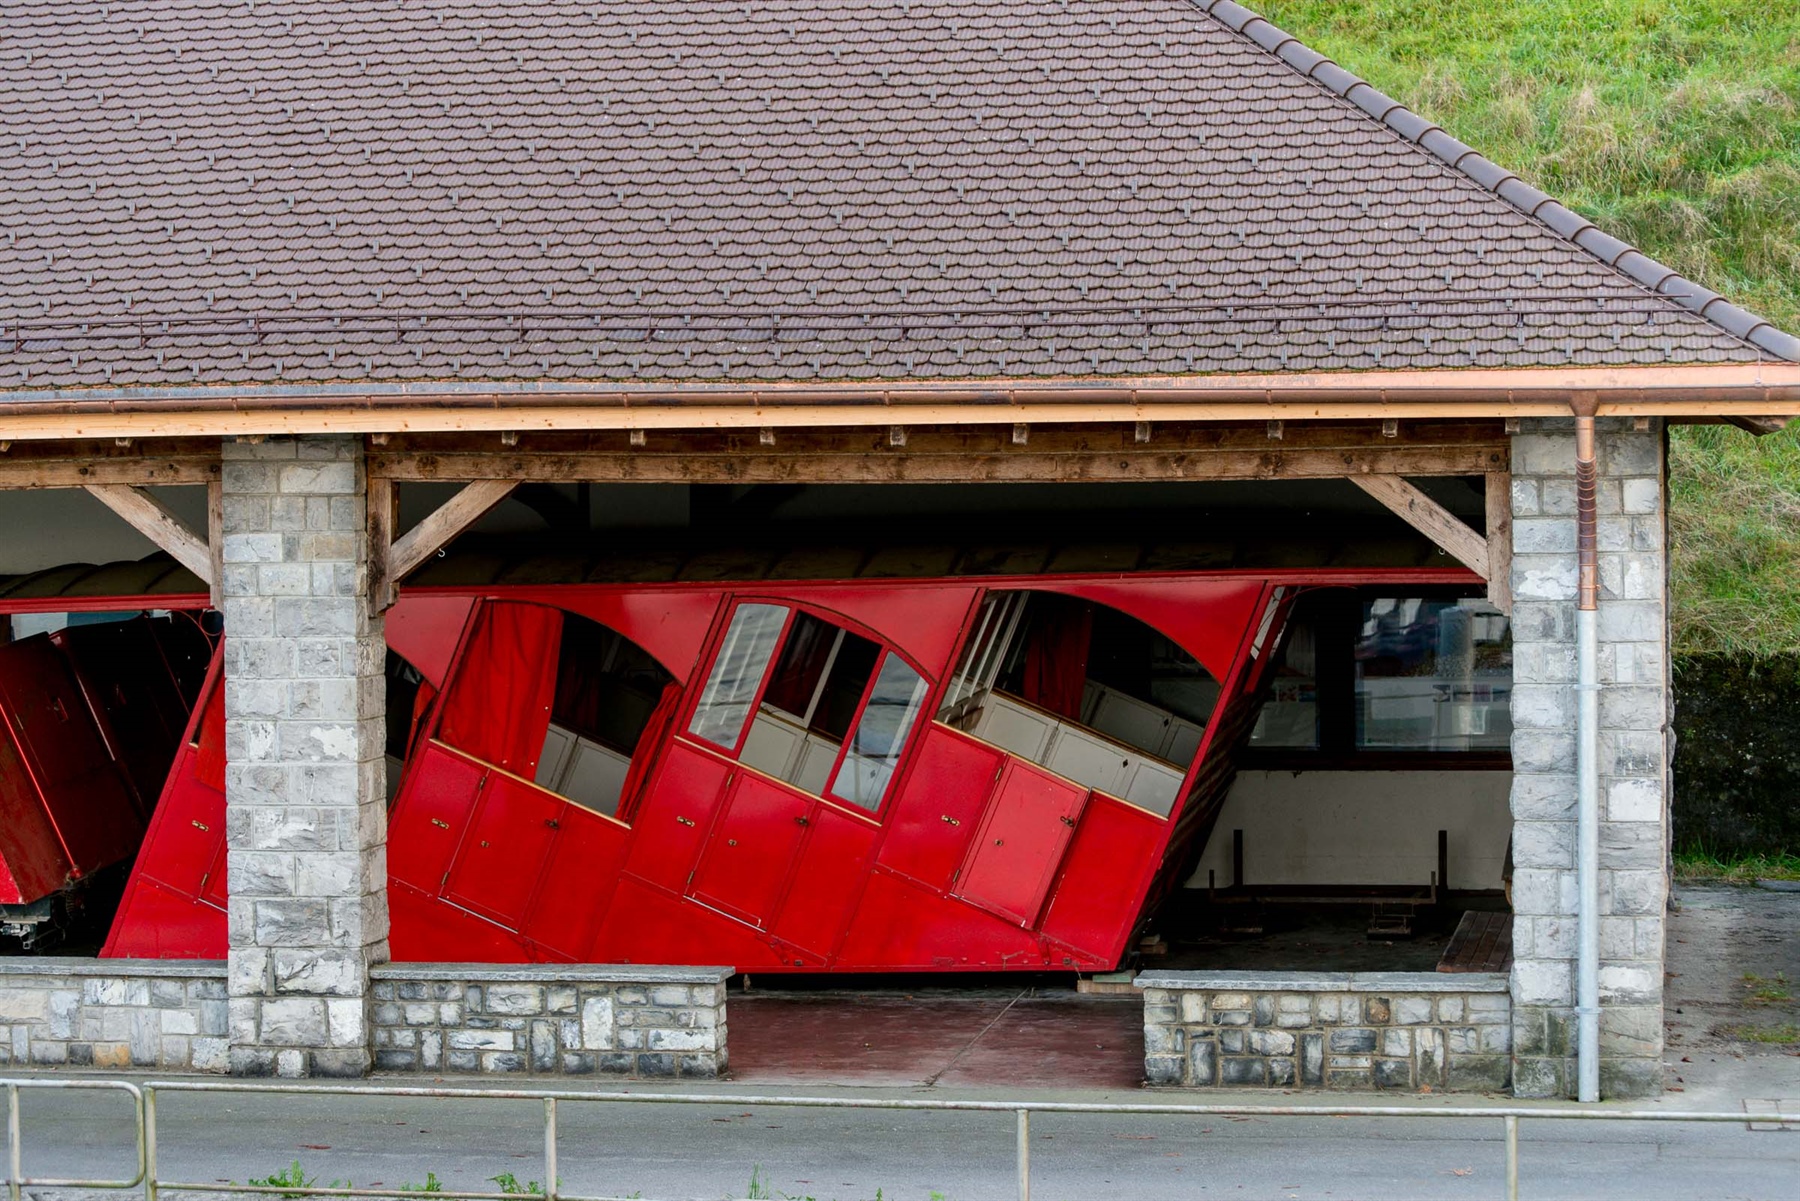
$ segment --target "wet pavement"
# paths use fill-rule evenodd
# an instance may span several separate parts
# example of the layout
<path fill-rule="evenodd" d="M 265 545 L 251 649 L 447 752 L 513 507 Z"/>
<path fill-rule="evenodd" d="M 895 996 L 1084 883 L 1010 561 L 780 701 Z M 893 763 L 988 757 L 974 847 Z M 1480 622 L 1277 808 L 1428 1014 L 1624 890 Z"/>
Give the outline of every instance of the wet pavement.
<path fill-rule="evenodd" d="M 805 993 L 768 991 L 734 992 L 729 1000 L 731 1076 L 743 1084 L 820 1082 L 882 1086 L 961 1086 L 1052 1088 L 1137 1088 L 1143 1076 L 1142 1000 L 1137 994 L 1102 996 L 1027 988 L 1019 990 L 944 990 Z"/>

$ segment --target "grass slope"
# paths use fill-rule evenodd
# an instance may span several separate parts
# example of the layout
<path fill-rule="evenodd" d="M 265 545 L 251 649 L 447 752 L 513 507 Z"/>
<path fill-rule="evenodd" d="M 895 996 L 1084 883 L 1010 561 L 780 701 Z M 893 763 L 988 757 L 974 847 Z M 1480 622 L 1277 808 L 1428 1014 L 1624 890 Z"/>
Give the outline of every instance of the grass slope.
<path fill-rule="evenodd" d="M 1800 5 L 1793 0 L 1432 0 L 1250 0 L 1268 19 L 1646 253 L 1792 332 L 1800 332 Z M 1800 649 L 1800 428 L 1758 440 L 1728 427 L 1682 427 L 1672 435 L 1674 637 L 1680 649 L 1776 651 Z"/>

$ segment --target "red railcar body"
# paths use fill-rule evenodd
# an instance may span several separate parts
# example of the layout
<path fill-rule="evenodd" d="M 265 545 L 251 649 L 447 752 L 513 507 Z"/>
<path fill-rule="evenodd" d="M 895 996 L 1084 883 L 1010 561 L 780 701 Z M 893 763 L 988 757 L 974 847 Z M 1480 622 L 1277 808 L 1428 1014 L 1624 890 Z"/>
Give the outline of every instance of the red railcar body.
<path fill-rule="evenodd" d="M 104 869 L 129 860 L 137 850 L 152 804 L 166 777 L 189 706 L 179 676 L 193 658 L 205 659 L 205 638 L 179 619 L 138 619 L 74 626 L 0 646 L 0 905 L 9 924 L 28 930 L 53 919 L 45 904 Z"/>
<path fill-rule="evenodd" d="M 827 972 L 1112 969 L 1144 915 L 1197 855 L 1230 782 L 1229 758 L 1250 728 L 1259 680 L 1301 577 L 1226 572 L 898 581 L 594 585 L 407 593 L 388 617 L 389 641 L 420 677 L 387 836 L 394 959 L 728 964 L 744 971 Z M 104 955 L 221 957 L 224 953 L 222 689 L 215 659 Z M 1466 572 L 1420 570 L 1325 572 L 1332 582 L 1466 582 Z"/>

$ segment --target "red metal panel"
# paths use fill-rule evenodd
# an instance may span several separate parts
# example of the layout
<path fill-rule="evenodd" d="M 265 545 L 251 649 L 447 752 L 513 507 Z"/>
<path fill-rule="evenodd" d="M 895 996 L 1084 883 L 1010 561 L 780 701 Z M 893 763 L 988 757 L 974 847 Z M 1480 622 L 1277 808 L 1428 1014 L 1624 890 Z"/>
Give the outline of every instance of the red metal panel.
<path fill-rule="evenodd" d="M 446 898 L 510 929 L 519 929 L 567 802 L 531 784 L 497 770 L 490 770 L 485 777 L 476 811 L 455 858 L 445 889 Z"/>
<path fill-rule="evenodd" d="M 1255 578 L 1219 579 L 1191 578 L 1165 581 L 1115 580 L 1067 581 L 1039 587 L 1105 604 L 1145 622 L 1188 651 L 1218 680 L 1225 681 L 1252 621 L 1262 616 L 1256 607 L 1265 581 Z"/>
<path fill-rule="evenodd" d="M 389 883 L 390 932 L 390 952 L 394 962 L 437 962 L 526 963 L 534 961 L 526 944 L 517 934 L 400 882 Z"/>
<path fill-rule="evenodd" d="M 866 877 L 878 828 L 868 821 L 845 814 L 826 804 L 815 805 L 794 875 L 772 930 L 776 938 L 826 961 L 842 939 Z"/>
<path fill-rule="evenodd" d="M 433 897 L 442 893 L 453 855 L 468 825 L 486 768 L 435 742 L 425 744 L 405 776 L 402 788 L 390 813 L 387 861 L 390 879 L 405 882 Z"/>
<path fill-rule="evenodd" d="M 530 601 L 560 607 L 597 621 L 631 640 L 660 662 L 679 682 L 689 680 L 725 594 L 717 588 L 623 588 L 572 587 L 505 589 L 504 599 Z"/>
<path fill-rule="evenodd" d="M 878 854 L 882 865 L 940 891 L 949 889 L 978 825 L 1004 757 L 1001 751 L 939 724 L 929 723 L 914 735 L 920 739 L 916 761 L 890 814 L 888 831 Z"/>
<path fill-rule="evenodd" d="M 466 596 L 423 596 L 403 593 L 386 615 L 384 627 L 387 646 L 416 669 L 436 688 L 441 689 L 475 600 Z"/>
<path fill-rule="evenodd" d="M 553 953 L 578 958 L 585 953 L 606 916 L 608 900 L 622 865 L 630 836 L 630 828 L 576 805 L 567 805 L 524 930 L 524 935 Z"/>
<path fill-rule="evenodd" d="M 143 875 L 133 875 L 105 946 L 100 952 L 100 958 L 225 959 L 228 953 L 227 917 L 223 911 Z"/>
<path fill-rule="evenodd" d="M 21 758 L 35 782 L 68 859 L 72 876 L 82 876 L 133 855 L 144 833 L 142 821 L 113 760 L 109 756 L 78 685 L 64 657 L 46 636 L 35 636 L 0 648 L 0 710 L 11 725 Z"/>
<path fill-rule="evenodd" d="M 832 967 L 837 971 L 1043 969 L 1050 964 L 1038 936 L 955 899 L 943 897 L 877 868 L 872 872 L 844 943 Z"/>
<path fill-rule="evenodd" d="M 765 971 L 786 966 L 777 952 L 759 932 L 704 907 L 676 897 L 627 876 L 620 880 L 603 930 L 585 958 L 590 962 L 725 965 L 740 971 Z"/>
<path fill-rule="evenodd" d="M 0 903 L 15 904 L 31 903 L 61 888 L 69 872 L 69 862 L 52 821 L 19 754 L 4 711 L 0 709 Z"/>
<path fill-rule="evenodd" d="M 950 659 L 978 592 L 976 587 L 940 581 L 914 585 L 845 584 L 789 586 L 778 594 L 843 615 L 860 624 L 911 658 L 929 676 L 939 678 L 950 668 Z"/>
<path fill-rule="evenodd" d="M 1086 790 L 1021 760 L 1010 759 L 1003 771 L 993 799 L 977 833 L 955 891 L 958 896 L 1027 928 L 1034 925 L 1086 797 Z"/>
<path fill-rule="evenodd" d="M 690 891 L 695 898 L 758 928 L 771 916 L 801 840 L 811 822 L 812 799 L 794 789 L 739 768 L 723 814 L 709 838 L 694 874 Z"/>
<path fill-rule="evenodd" d="M 669 744 L 655 777 L 632 820 L 634 833 L 624 871 L 679 893 L 684 892 L 703 841 L 710 830 L 731 766 L 717 757 L 677 739 Z"/>
<path fill-rule="evenodd" d="M 1167 825 L 1154 815 L 1102 794 L 1093 794 L 1084 810 L 1041 926 L 1043 934 L 1113 965 L 1122 957 Z"/>

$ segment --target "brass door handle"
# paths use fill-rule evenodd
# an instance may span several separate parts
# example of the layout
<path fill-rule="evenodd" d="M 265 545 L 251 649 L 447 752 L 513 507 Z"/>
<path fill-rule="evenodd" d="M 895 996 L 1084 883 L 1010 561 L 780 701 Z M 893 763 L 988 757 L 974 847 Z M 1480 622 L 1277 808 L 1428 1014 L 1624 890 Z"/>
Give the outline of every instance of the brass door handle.
<path fill-rule="evenodd" d="M 691 819 L 679 815 L 674 819 L 679 823 L 690 827 L 694 827 L 696 823 Z"/>
<path fill-rule="evenodd" d="M 545 819 L 544 825 L 552 829 L 556 829 L 560 828 L 560 822 L 556 819 Z"/>
<path fill-rule="evenodd" d="M 793 819 L 797 824 L 804 827 L 810 824 L 809 819 L 804 816 L 797 816 Z"/>
<path fill-rule="evenodd" d="M 1059 820 L 1066 826 L 1073 828 L 1076 823 L 1071 817 L 1064 815 L 1059 817 Z"/>
<path fill-rule="evenodd" d="M 960 826 L 960 820 L 947 814 L 941 816 L 941 821 L 953 826 Z"/>
<path fill-rule="evenodd" d="M 429 819 L 431 824 L 440 828 L 447 830 L 450 828 L 448 823 L 440 819 L 434 817 Z"/>

